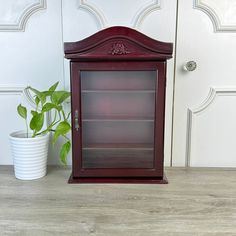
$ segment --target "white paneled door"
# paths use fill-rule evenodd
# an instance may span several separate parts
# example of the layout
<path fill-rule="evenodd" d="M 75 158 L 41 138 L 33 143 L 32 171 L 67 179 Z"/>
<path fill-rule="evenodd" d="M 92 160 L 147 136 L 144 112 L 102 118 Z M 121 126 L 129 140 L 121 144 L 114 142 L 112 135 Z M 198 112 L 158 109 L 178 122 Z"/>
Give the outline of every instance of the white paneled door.
<path fill-rule="evenodd" d="M 63 43 L 70 41 L 77 41 L 89 36 L 94 33 L 107 27 L 115 25 L 122 25 L 134 28 L 160 41 L 175 42 L 176 22 L 176 8 L 177 2 L 172 0 L 59 0 L 0 0 L 0 47 L 1 51 L 0 60 L 0 109 L 4 115 L 0 117 L 0 127 L 1 131 L 0 140 L 0 164 L 12 164 L 12 159 L 10 153 L 8 142 L 8 134 L 15 130 L 24 129 L 24 121 L 19 118 L 16 114 L 16 105 L 26 98 L 23 99 L 22 90 L 25 86 L 30 85 L 39 89 L 45 89 L 57 81 L 60 81 L 60 86 L 69 89 L 69 68 L 68 61 L 64 62 Z M 170 166 L 171 144 L 171 129 L 173 92 L 174 60 L 172 59 L 168 64 L 167 99 L 166 105 L 165 156 L 165 164 Z M 51 148 L 50 153 L 50 163 L 54 164 L 58 163 L 57 158 L 59 152 Z"/>
<path fill-rule="evenodd" d="M 62 89 L 64 82 L 63 59 L 63 42 L 61 37 L 62 33 L 61 20 L 61 5 L 60 1 L 56 0 L 0 0 L 0 92 L 0 110 L 1 114 L 0 119 L 0 165 L 9 165 L 13 163 L 10 151 L 8 136 L 13 131 L 26 129 L 24 120 L 17 115 L 16 108 L 21 101 L 30 109 L 32 109 L 32 104 L 23 94 L 23 89 L 28 85 L 41 89 L 46 89 L 58 80 Z M 56 153 L 55 149 L 53 152 Z"/>
<path fill-rule="evenodd" d="M 136 29 L 157 40 L 175 43 L 176 21 L 176 9 L 177 1 L 169 0 L 119 0 L 121 1 L 113 0 L 80 0 L 63 0 L 62 10 L 63 14 L 63 40 L 67 42 L 70 41 L 78 41 L 98 31 L 110 26 L 119 25 L 127 26 Z M 169 166 L 171 158 L 171 138 L 172 116 L 173 87 L 174 67 L 174 58 L 168 62 L 167 91 L 166 111 L 165 144 L 165 165 Z M 65 66 L 66 74 L 65 81 L 69 88 L 69 69 L 68 60 L 65 60 Z"/>
<path fill-rule="evenodd" d="M 24 129 L 24 122 L 17 117 L 15 108 L 18 103 L 26 98 L 22 99 L 22 88 L 28 85 L 43 89 L 60 80 L 61 87 L 69 88 L 69 65 L 63 61 L 63 42 L 80 40 L 104 28 L 115 25 L 125 25 L 136 29 L 155 39 L 168 42 L 177 42 L 176 55 L 168 64 L 165 139 L 165 165 L 171 165 L 171 152 L 172 154 L 172 166 L 197 166 L 236 167 L 236 65 L 236 0 L 228 0 L 122 0 L 118 1 L 114 0 L 36 0 L 8 1 L 0 0 L 0 47 L 1 51 L 0 60 L 0 108 L 3 114 L 0 118 L 1 138 L 1 144 L 0 164 L 12 164 L 8 143 L 8 134 L 12 131 L 18 129 Z M 51 150 L 50 163 L 57 163 L 57 150 Z M 193 61 L 189 68 L 185 65 L 188 61 Z M 177 4 L 178 6 L 178 22 L 176 20 Z M 172 116 L 172 108 L 174 104 L 174 116 Z M 173 119 L 173 136 L 172 133 L 172 117 Z"/>
<path fill-rule="evenodd" d="M 196 167 L 200 166 L 207 167 L 236 167 L 236 63 L 236 4 L 235 0 L 179 0 L 178 13 L 178 30 L 176 64 L 175 93 L 174 112 L 172 162 L 173 166 L 182 166 L 187 165 Z M 196 70 L 194 63 L 188 69 L 186 65 L 187 61 L 192 61 L 196 62 Z"/>

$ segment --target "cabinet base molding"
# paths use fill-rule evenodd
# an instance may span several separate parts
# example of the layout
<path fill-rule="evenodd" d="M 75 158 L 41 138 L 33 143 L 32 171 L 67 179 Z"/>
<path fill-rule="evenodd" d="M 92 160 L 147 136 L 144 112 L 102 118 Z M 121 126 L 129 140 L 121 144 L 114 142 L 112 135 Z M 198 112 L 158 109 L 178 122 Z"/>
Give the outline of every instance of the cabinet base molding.
<path fill-rule="evenodd" d="M 68 181 L 69 184 L 78 184 L 97 183 L 115 183 L 120 184 L 124 183 L 124 184 L 128 183 L 138 184 L 168 184 L 168 181 L 166 176 L 164 173 L 164 177 L 119 177 L 105 177 L 74 177 L 73 178 L 72 173 Z"/>

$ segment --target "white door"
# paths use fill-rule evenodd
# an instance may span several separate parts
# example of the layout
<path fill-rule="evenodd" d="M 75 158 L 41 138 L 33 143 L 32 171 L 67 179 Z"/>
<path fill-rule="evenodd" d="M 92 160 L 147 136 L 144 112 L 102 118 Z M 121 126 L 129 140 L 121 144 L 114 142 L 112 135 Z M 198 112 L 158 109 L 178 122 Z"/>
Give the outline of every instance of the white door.
<path fill-rule="evenodd" d="M 10 151 L 8 136 L 13 131 L 26 129 L 24 120 L 17 115 L 16 107 L 21 102 L 31 110 L 33 104 L 29 98 L 23 95 L 23 89 L 28 85 L 41 89 L 45 89 L 49 87 L 57 81 L 60 81 L 60 87 L 62 88 L 64 83 L 63 62 L 63 45 L 61 27 L 61 3 L 57 0 L 22 0 L 18 1 L 12 0 L 10 1 L 0 0 L 0 92 L 0 110 L 1 114 L 0 119 L 0 165 L 11 165 L 13 162 Z"/>
<path fill-rule="evenodd" d="M 176 9 L 177 1 L 169 0 L 119 0 L 121 1 L 113 0 L 86 0 L 82 1 L 76 0 L 62 0 L 63 30 L 63 39 L 65 42 L 72 41 L 78 41 L 93 34 L 98 31 L 110 26 L 119 25 L 127 26 L 135 29 L 153 38 L 161 41 L 172 42 L 174 43 L 175 39 L 176 25 Z M 168 61 L 167 92 L 165 130 L 165 165 L 169 166 L 171 157 L 171 136 L 173 89 L 174 65 L 174 59 Z M 65 60 L 65 66 L 66 74 L 65 81 L 68 88 L 69 86 L 69 69 L 68 60 Z"/>
<path fill-rule="evenodd" d="M 61 88 L 69 88 L 69 68 L 68 61 L 64 62 L 63 42 L 80 40 L 106 27 L 114 25 L 125 25 L 136 29 L 154 38 L 162 41 L 175 42 L 176 10 L 177 2 L 172 0 L 59 0 L 28 0 L 12 1 L 0 0 L 0 47 L 1 51 L 0 60 L 0 108 L 1 114 L 0 121 L 0 127 L 1 131 L 0 142 L 1 153 L 0 156 L 0 165 L 4 164 L 8 165 L 13 163 L 10 153 L 8 139 L 8 134 L 14 130 L 25 129 L 24 121 L 16 115 L 16 107 L 22 100 L 30 109 L 32 104 L 22 94 L 24 86 L 30 85 L 39 89 L 45 89 L 57 81 L 60 81 Z M 172 100 L 174 65 L 173 58 L 168 64 L 167 98 L 166 115 L 165 164 L 170 166 L 172 105 Z M 54 164 L 58 163 L 58 149 L 50 148 L 50 163 Z"/>
<path fill-rule="evenodd" d="M 173 166 L 182 166 L 186 165 L 193 166 L 216 167 L 236 167 L 236 0 L 179 0 L 178 29 L 176 64 L 175 93 L 174 112 L 172 162 Z M 187 61 L 195 61 L 198 67 L 193 71 L 184 71 L 183 67 Z"/>

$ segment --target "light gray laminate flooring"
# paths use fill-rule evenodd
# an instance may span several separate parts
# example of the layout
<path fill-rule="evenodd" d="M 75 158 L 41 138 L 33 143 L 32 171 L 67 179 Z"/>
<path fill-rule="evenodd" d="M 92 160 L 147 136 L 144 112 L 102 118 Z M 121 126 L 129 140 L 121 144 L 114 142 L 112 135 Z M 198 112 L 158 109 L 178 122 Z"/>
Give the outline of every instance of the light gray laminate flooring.
<path fill-rule="evenodd" d="M 0 235 L 27 235 L 31 236 L 58 235 L 75 235 L 82 236 L 86 235 L 111 236 L 140 236 L 171 235 L 184 236 L 189 235 L 210 236 L 225 236 L 236 235 L 236 170 L 206 169 L 167 168 L 166 173 L 170 183 L 166 185 L 124 184 L 96 184 L 72 185 L 66 184 L 70 174 L 69 168 L 50 167 L 47 176 L 41 179 L 33 181 L 21 181 L 14 178 L 12 166 L 1 166 L 0 171 Z"/>

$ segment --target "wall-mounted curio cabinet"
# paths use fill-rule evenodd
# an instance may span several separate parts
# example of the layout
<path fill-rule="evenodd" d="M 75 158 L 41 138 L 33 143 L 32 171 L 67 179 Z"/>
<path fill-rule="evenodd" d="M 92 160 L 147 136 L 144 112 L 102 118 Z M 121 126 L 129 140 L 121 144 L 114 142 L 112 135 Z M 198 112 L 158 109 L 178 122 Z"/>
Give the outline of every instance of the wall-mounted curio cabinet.
<path fill-rule="evenodd" d="M 166 74 L 166 60 L 172 57 L 172 44 L 154 40 L 139 32 L 126 27 L 112 27 L 101 31 L 81 41 L 69 43 L 65 43 L 65 57 L 70 60 L 71 75 L 72 111 L 72 174 L 68 183 L 89 183 L 93 182 L 116 183 L 167 183 L 163 169 L 165 96 Z"/>

